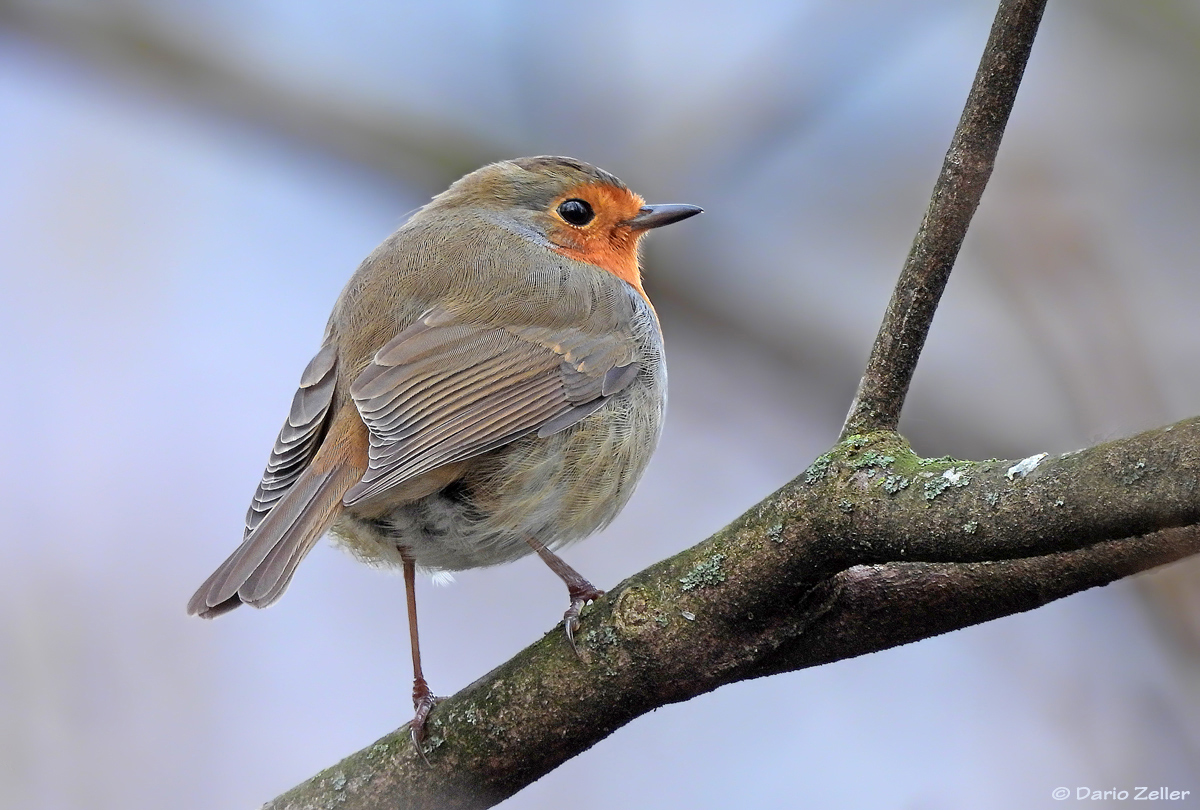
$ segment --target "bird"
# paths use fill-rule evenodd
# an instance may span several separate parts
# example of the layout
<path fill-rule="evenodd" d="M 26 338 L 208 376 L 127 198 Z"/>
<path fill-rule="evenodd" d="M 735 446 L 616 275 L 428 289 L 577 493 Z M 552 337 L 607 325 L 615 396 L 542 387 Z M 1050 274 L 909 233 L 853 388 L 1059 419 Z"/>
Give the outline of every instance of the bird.
<path fill-rule="evenodd" d="M 643 287 L 638 244 L 648 231 L 695 216 L 702 208 L 677 204 L 648 205 L 613 174 L 571 157 L 540 156 L 493 162 L 462 177 L 416 212 L 361 263 L 337 298 L 317 354 L 307 364 L 248 511 L 241 545 L 205 580 L 187 605 L 189 614 L 211 619 L 245 604 L 261 609 L 279 600 L 302 559 L 326 532 L 363 562 L 403 570 L 414 675 L 411 737 L 419 752 L 434 698 L 421 669 L 414 584 L 417 572 L 436 574 L 501 564 L 535 552 L 568 587 L 569 606 L 563 617 L 566 639 L 574 649 L 582 606 L 604 594 L 554 552 L 605 527 L 627 503 L 659 440 L 667 402 L 663 339 L 658 317 Z"/>

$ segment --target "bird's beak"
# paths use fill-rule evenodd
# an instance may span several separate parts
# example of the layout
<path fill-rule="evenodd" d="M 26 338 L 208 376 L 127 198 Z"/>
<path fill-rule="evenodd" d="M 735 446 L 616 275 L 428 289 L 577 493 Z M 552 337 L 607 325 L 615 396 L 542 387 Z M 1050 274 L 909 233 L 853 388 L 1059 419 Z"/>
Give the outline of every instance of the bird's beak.
<path fill-rule="evenodd" d="M 677 204 L 659 204 L 643 206 L 637 215 L 621 223 L 636 231 L 643 231 L 668 225 L 688 218 L 703 212 L 702 208 L 693 205 Z"/>

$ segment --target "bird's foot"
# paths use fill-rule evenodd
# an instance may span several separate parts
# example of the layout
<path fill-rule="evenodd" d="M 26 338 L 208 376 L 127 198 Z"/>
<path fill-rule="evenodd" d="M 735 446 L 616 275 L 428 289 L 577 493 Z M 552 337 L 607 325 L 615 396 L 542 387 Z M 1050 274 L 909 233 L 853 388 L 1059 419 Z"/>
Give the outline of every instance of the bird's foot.
<path fill-rule="evenodd" d="M 578 581 L 569 583 L 569 596 L 571 600 L 570 606 L 564 614 L 564 626 L 567 639 L 578 658 L 579 651 L 575 641 L 575 634 L 579 628 L 581 611 L 584 605 L 601 597 L 605 592 L 595 587 L 580 576 Z"/>
<path fill-rule="evenodd" d="M 410 725 L 410 733 L 414 747 L 426 764 L 430 764 L 423 747 L 423 743 L 427 736 L 426 721 L 431 710 L 439 700 L 432 693 L 423 677 L 419 677 L 414 680 L 413 691 L 413 700 L 415 715 Z"/>
<path fill-rule="evenodd" d="M 571 605 L 564 614 L 564 624 L 567 640 L 578 658 L 579 651 L 575 641 L 575 634 L 578 630 L 580 613 L 584 605 L 604 595 L 604 591 L 597 588 L 533 536 L 527 536 L 526 541 L 546 564 L 567 585 Z"/>

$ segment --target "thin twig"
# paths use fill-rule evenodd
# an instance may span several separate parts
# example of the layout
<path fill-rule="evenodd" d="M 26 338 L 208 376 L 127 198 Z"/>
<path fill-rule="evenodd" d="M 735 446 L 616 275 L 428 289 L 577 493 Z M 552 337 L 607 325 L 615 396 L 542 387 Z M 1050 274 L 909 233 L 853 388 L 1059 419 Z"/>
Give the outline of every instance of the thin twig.
<path fill-rule="evenodd" d="M 842 431 L 842 439 L 853 434 L 895 429 L 935 312 L 971 220 L 989 178 L 1047 0 L 1002 0 L 971 90 L 928 206 L 884 317 L 863 376 Z"/>

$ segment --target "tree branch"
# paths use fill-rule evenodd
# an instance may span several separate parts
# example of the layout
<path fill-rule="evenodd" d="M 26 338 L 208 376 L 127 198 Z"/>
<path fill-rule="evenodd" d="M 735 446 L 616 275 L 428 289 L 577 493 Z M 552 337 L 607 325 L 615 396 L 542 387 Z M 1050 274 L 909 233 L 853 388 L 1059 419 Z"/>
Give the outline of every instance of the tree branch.
<path fill-rule="evenodd" d="M 501 801 L 642 714 L 734 682 L 818 665 L 884 649 L 1024 610 L 1200 551 L 1200 418 L 1056 458 L 977 462 L 917 458 L 894 429 L 934 311 L 993 163 L 1044 5 L 1040 0 L 1003 0 L 970 98 L 888 312 L 839 444 L 800 476 L 711 538 L 622 582 L 585 613 L 577 658 L 558 629 L 434 709 L 429 718 L 425 763 L 403 727 L 266 805 L 270 808 L 485 808 Z"/>
<path fill-rule="evenodd" d="M 959 250 L 990 175 L 1047 0 L 1002 0 L 972 87 L 926 211 L 890 301 L 841 436 L 878 430 L 895 430 L 924 343 Z"/>
<path fill-rule="evenodd" d="M 627 579 L 585 612 L 578 660 L 557 629 L 438 707 L 429 715 L 428 766 L 410 744 L 407 725 L 271 802 L 268 808 L 480 808 L 492 806 L 639 716 L 657 707 L 695 697 L 729 683 L 809 667 L 884 649 L 1024 610 L 1200 551 L 1200 423 L 1198 419 L 1041 462 L 920 460 L 894 432 L 851 437 L 817 460 L 809 470 L 705 542 Z"/>

